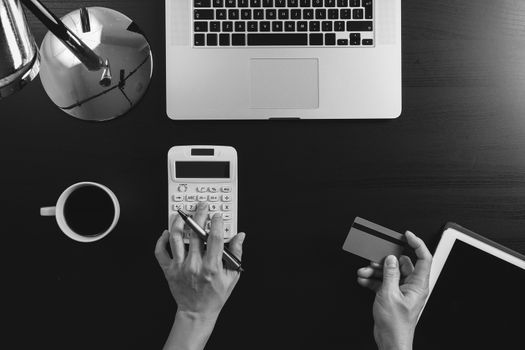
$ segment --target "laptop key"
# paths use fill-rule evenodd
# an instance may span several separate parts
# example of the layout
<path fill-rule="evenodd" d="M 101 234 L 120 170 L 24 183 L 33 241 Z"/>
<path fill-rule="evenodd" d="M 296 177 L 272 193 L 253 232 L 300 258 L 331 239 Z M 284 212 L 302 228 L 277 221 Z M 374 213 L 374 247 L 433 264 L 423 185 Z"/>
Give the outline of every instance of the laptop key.
<path fill-rule="evenodd" d="M 343 21 L 335 21 L 334 24 L 334 31 L 345 31 L 345 22 Z"/>
<path fill-rule="evenodd" d="M 210 21 L 210 31 L 213 32 L 220 32 L 220 22 L 216 21 L 212 21 L 211 23 Z"/>
<path fill-rule="evenodd" d="M 276 13 L 277 13 L 275 9 L 267 9 L 266 12 L 266 19 L 276 19 Z"/>
<path fill-rule="evenodd" d="M 304 21 L 300 21 L 298 22 L 297 23 L 297 31 L 304 32 L 308 30 L 308 22 Z"/>
<path fill-rule="evenodd" d="M 289 19 L 289 14 L 288 9 L 279 9 L 278 12 L 278 18 L 281 19 Z"/>
<path fill-rule="evenodd" d="M 243 21 L 236 21 L 235 24 L 235 32 L 245 32 L 246 27 L 245 26 L 245 22 Z"/>
<path fill-rule="evenodd" d="M 313 9 L 304 9 L 303 12 L 303 19 L 313 19 L 313 15 L 314 15 Z"/>
<path fill-rule="evenodd" d="M 259 7 L 261 7 L 261 0 L 250 0 L 250 7 L 254 8 Z"/>
<path fill-rule="evenodd" d="M 284 27 L 286 32 L 294 32 L 295 30 L 295 22 L 293 21 L 286 21 Z"/>
<path fill-rule="evenodd" d="M 239 19 L 239 10 L 235 9 L 230 9 L 232 10 L 228 10 L 228 19 L 231 20 L 235 20 Z"/>
<path fill-rule="evenodd" d="M 309 30 L 312 32 L 316 32 L 320 31 L 320 22 L 318 21 L 310 21 L 309 24 Z"/>
<path fill-rule="evenodd" d="M 318 19 L 326 19 L 326 9 L 316 9 L 315 12 L 315 18 Z"/>
<path fill-rule="evenodd" d="M 233 22 L 229 21 L 226 21 L 222 22 L 222 31 L 225 32 L 232 32 L 233 30 Z"/>
<path fill-rule="evenodd" d="M 339 10 L 337 9 L 329 9 L 328 12 L 328 19 L 338 19 L 339 17 Z"/>
<path fill-rule="evenodd" d="M 301 10 L 299 9 L 292 9 L 290 12 L 290 18 L 293 19 L 298 20 L 296 19 L 301 19 Z"/>
<path fill-rule="evenodd" d="M 197 10 L 194 10 L 194 19 L 199 20 L 210 20 L 214 19 L 214 10 L 212 9 L 201 9 Z"/>
<path fill-rule="evenodd" d="M 194 22 L 194 32 L 207 32 L 208 30 L 208 24 L 207 22 L 203 22 L 198 21 Z"/>
<path fill-rule="evenodd" d="M 363 0 L 363 6 L 365 10 L 365 19 L 372 19 L 373 17 L 373 7 L 372 0 Z"/>
<path fill-rule="evenodd" d="M 337 0 L 337 6 L 340 7 L 348 7 L 348 0 Z"/>
<path fill-rule="evenodd" d="M 224 5 L 224 0 L 213 0 L 213 7 L 215 7 L 222 8 Z"/>
<path fill-rule="evenodd" d="M 273 7 L 273 0 L 263 0 L 263 7 Z"/>
<path fill-rule="evenodd" d="M 239 7 L 243 8 L 248 7 L 249 3 L 249 1 L 247 0 L 238 0 L 238 7 Z"/>
<path fill-rule="evenodd" d="M 282 32 L 283 30 L 283 22 L 281 21 L 273 21 L 272 24 L 272 31 L 275 32 Z"/>
<path fill-rule="evenodd" d="M 360 45 L 361 41 L 361 34 L 359 33 L 353 33 L 351 34 L 350 35 L 350 45 L 354 46 L 359 45 Z"/>
<path fill-rule="evenodd" d="M 312 0 L 312 7 L 323 7 L 323 0 Z"/>
<path fill-rule="evenodd" d="M 340 12 L 340 18 L 343 19 L 351 19 L 351 10 L 349 9 L 341 9 Z"/>
<path fill-rule="evenodd" d="M 261 21 L 259 25 L 260 27 L 260 31 L 263 32 L 269 32 L 271 28 L 271 25 L 269 21 Z"/>
<path fill-rule="evenodd" d="M 228 34 L 219 34 L 219 45 L 222 46 L 229 46 L 230 44 L 230 35 Z"/>
<path fill-rule="evenodd" d="M 217 34 L 213 33 L 210 33 L 206 35 L 206 45 L 209 46 L 217 46 Z"/>
<path fill-rule="evenodd" d="M 275 7 L 286 7 L 286 0 L 275 0 Z"/>
<path fill-rule="evenodd" d="M 362 31 L 372 31 L 373 29 L 373 22 L 371 21 L 347 21 L 347 31 L 351 32 Z"/>
<path fill-rule="evenodd" d="M 359 7 L 360 5 L 360 0 L 349 0 L 350 2 L 350 7 Z"/>
<path fill-rule="evenodd" d="M 241 11 L 241 19 L 247 20 L 251 19 L 252 16 L 251 9 L 244 9 L 242 10 Z"/>
<path fill-rule="evenodd" d="M 332 30 L 332 21 L 323 21 L 322 24 L 322 31 L 327 32 L 331 32 Z"/>
<path fill-rule="evenodd" d="M 246 43 L 245 34 L 232 34 L 232 46 L 242 46 L 246 45 Z"/>
<path fill-rule="evenodd" d="M 249 21 L 247 24 L 247 31 L 250 32 L 257 32 L 258 30 L 258 22 L 256 21 Z"/>
<path fill-rule="evenodd" d="M 310 45 L 323 45 L 323 34 L 310 34 Z"/>
<path fill-rule="evenodd" d="M 364 17 L 363 10 L 361 9 L 355 9 L 352 11 L 352 15 L 354 19 L 363 19 Z"/>
<path fill-rule="evenodd" d="M 335 7 L 335 0 L 325 0 L 325 7 Z"/>
<path fill-rule="evenodd" d="M 194 34 L 194 45 L 197 46 L 204 46 L 205 36 L 205 34 Z"/>
<path fill-rule="evenodd" d="M 236 7 L 236 0 L 225 0 L 226 2 L 226 7 L 230 7 L 231 8 Z"/>
<path fill-rule="evenodd" d="M 367 46 L 369 46 L 373 45 L 373 39 L 363 39 L 362 41 L 362 45 Z"/>
<path fill-rule="evenodd" d="M 219 20 L 225 20 L 227 17 L 227 10 L 223 9 L 218 9 L 220 10 L 216 10 L 216 19 Z"/>
<path fill-rule="evenodd" d="M 197 8 L 202 8 L 211 7 L 211 0 L 194 0 L 194 7 Z"/>
<path fill-rule="evenodd" d="M 253 18 L 256 19 L 264 19 L 264 10 L 262 9 L 256 9 L 254 10 L 253 11 Z"/>
<path fill-rule="evenodd" d="M 301 33 L 269 33 L 265 34 L 259 33 L 255 33 L 251 34 L 248 34 L 248 46 L 306 46 L 308 43 L 308 35 Z"/>
<path fill-rule="evenodd" d="M 336 44 L 336 35 L 333 33 L 326 33 L 325 36 L 325 45 L 327 45 L 332 46 Z"/>
<path fill-rule="evenodd" d="M 337 45 L 340 46 L 348 46 L 348 39 L 338 39 L 337 41 Z"/>
<path fill-rule="evenodd" d="M 308 7 L 312 6 L 309 4 L 311 4 L 311 0 L 300 0 L 300 6 L 303 7 Z"/>
<path fill-rule="evenodd" d="M 298 0 L 289 0 L 287 1 L 288 7 L 298 7 Z"/>

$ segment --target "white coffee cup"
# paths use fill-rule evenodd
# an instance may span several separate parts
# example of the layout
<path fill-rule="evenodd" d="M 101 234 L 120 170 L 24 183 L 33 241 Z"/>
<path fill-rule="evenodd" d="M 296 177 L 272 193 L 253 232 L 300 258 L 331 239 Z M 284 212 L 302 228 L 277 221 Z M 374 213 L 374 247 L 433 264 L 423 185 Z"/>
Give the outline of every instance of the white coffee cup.
<path fill-rule="evenodd" d="M 41 216 L 55 216 L 58 225 L 62 232 L 75 241 L 86 243 L 93 242 L 101 239 L 107 235 L 116 227 L 120 214 L 120 206 L 117 198 L 113 192 L 108 188 L 101 184 L 93 182 L 80 182 L 69 187 L 60 195 L 55 207 L 44 207 L 40 209 Z M 99 188 L 106 192 L 113 202 L 114 208 L 114 217 L 112 223 L 104 232 L 91 236 L 87 236 L 76 233 L 67 223 L 64 213 L 64 206 L 69 196 L 76 190 L 86 186 L 94 186 Z"/>

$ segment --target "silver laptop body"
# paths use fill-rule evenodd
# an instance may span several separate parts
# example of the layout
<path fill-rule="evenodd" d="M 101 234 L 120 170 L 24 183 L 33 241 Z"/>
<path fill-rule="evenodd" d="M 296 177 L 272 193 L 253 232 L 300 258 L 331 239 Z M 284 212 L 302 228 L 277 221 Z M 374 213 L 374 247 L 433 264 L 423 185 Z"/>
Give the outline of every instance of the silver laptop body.
<path fill-rule="evenodd" d="M 401 0 L 166 0 L 166 67 L 167 115 L 172 119 L 258 119 L 281 118 L 321 119 L 374 119 L 397 118 L 402 111 L 401 64 Z"/>

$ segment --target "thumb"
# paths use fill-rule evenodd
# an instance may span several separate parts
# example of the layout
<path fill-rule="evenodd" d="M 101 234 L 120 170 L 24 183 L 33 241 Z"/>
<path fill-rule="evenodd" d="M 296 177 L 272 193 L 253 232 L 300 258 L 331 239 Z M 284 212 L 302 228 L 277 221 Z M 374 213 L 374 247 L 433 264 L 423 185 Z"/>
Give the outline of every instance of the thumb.
<path fill-rule="evenodd" d="M 382 290 L 385 292 L 391 292 L 399 290 L 399 284 L 400 276 L 399 265 L 398 261 L 396 257 L 390 254 L 385 260 L 383 270 L 383 277 Z"/>

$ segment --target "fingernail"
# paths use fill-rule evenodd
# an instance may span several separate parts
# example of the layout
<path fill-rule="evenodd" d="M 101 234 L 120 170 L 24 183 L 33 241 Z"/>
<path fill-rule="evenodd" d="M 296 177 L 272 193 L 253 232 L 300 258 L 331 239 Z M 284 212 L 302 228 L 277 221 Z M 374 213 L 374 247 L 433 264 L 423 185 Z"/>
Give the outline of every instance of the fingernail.
<path fill-rule="evenodd" d="M 240 238 L 239 239 L 241 243 L 243 243 L 246 237 L 246 234 L 242 232 L 238 234 L 240 235 Z"/>
<path fill-rule="evenodd" d="M 166 234 L 170 232 L 168 230 L 164 230 L 162 234 L 164 234 L 162 235 Z"/>
<path fill-rule="evenodd" d="M 387 267 L 392 268 L 396 268 L 397 266 L 397 258 L 395 256 L 391 255 L 387 257 L 385 262 Z"/>

